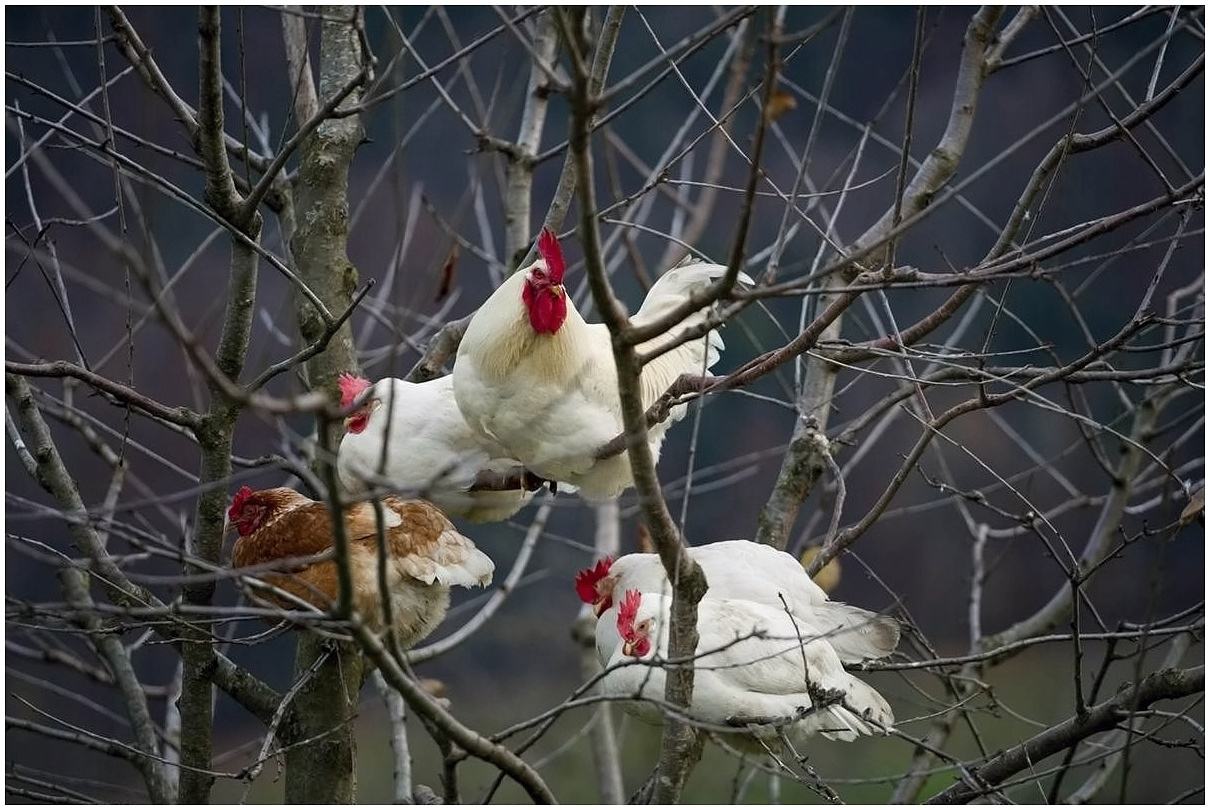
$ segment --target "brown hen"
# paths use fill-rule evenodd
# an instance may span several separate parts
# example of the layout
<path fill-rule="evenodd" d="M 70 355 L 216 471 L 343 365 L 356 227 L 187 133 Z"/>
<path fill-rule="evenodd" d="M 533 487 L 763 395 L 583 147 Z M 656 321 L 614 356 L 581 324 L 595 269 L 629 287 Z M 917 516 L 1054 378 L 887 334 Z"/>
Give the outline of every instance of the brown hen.
<path fill-rule="evenodd" d="M 386 574 L 393 623 L 399 643 L 408 648 L 434 631 L 448 610 L 450 586 L 486 586 L 491 580 L 495 565 L 434 506 L 424 501 L 382 498 L 387 569 Z M 312 500 L 288 487 L 256 491 L 244 486 L 235 496 L 227 516 L 239 532 L 231 560 L 237 569 L 256 567 L 255 577 L 320 609 L 329 609 L 339 601 L 339 580 L 335 559 L 305 560 L 333 550 L 333 527 L 328 504 Z M 385 628 L 380 594 L 376 520 L 372 503 L 362 502 L 345 507 L 344 518 L 353 591 L 352 606 L 371 630 L 380 634 Z M 283 597 L 264 590 L 260 596 L 289 610 L 299 607 Z"/>

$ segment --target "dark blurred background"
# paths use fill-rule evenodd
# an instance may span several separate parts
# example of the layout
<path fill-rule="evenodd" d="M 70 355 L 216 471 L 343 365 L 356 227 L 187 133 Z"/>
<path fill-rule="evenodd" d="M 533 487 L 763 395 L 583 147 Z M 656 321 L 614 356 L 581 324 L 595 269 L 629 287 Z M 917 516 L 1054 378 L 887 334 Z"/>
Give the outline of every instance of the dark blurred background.
<path fill-rule="evenodd" d="M 439 271 L 453 244 L 434 212 L 477 245 L 503 257 L 497 164 L 426 82 L 370 111 L 351 179 L 350 255 L 363 278 L 386 278 L 415 203 L 415 230 L 382 311 L 396 329 L 412 334 L 438 309 Z M 522 586 L 490 623 L 459 648 L 419 670 L 446 683 L 456 714 L 478 729 L 495 730 L 551 706 L 580 682 L 570 626 L 579 608 L 570 577 L 591 560 L 593 510 L 562 495 Z M 942 655 L 966 652 L 970 536 L 956 510 L 919 476 L 912 476 L 886 515 L 846 556 L 836 598 L 880 610 L 897 598 Z M 705 410 L 696 460 L 698 470 L 739 458 L 727 468 L 694 476 L 706 488 L 691 499 L 685 533 L 692 544 L 752 535 L 792 426 L 792 412 L 749 397 L 714 397 Z M 914 9 L 862 8 L 857 11 L 829 102 L 855 124 L 825 114 L 811 158 L 811 178 L 838 188 L 863 128 L 901 80 L 912 55 Z M 1166 615 L 1203 599 L 1203 531 L 1196 522 L 1167 542 L 1137 542 L 1099 576 L 1089 591 L 1107 625 Z M 959 181 L 1081 96 L 1086 89 L 1069 56 L 1061 50 L 996 73 L 986 82 Z M 213 226 L 177 202 L 136 183 L 152 239 L 170 275 L 197 251 L 192 268 L 173 285 L 174 299 L 195 332 L 213 344 L 225 299 L 226 247 L 221 237 L 199 250 Z M 1034 228 L 1035 237 L 1147 201 L 1165 190 L 1131 145 L 1122 141 L 1067 161 Z M 7 178 L 6 357 L 73 360 L 74 349 L 49 286 L 10 235 L 32 221 L 20 171 Z M 94 361 L 122 339 L 127 317 L 122 268 L 83 229 L 54 225 L 49 235 L 58 247 L 80 340 Z M 225 74 L 238 88 L 242 24 L 248 109 L 278 146 L 291 104 L 277 11 L 250 7 L 223 11 Z M 1072 712 L 1070 648 L 1040 646 L 989 673 L 998 697 L 1018 712 L 986 721 L 989 747 L 1011 743 Z M 1063 581 L 1038 539 L 1027 535 L 990 548 L 983 629 L 997 630 L 1034 612 Z M 1088 344 L 1053 285 L 1026 279 L 988 289 L 1015 316 L 998 327 L 989 350 L 1012 351 L 1048 344 L 1061 360 L 1080 356 Z M 912 153 L 923 159 L 944 128 L 969 8 L 929 9 Z M 977 263 L 996 239 L 992 228 L 951 200 L 901 241 L 899 260 L 936 273 Z M 475 52 L 469 64 L 493 134 L 514 138 L 529 70 L 526 53 L 506 32 Z M 1080 306 L 1092 335 L 1105 340 L 1129 320 L 1166 246 L 1129 253 L 1086 289 Z M 908 744 L 896 740 L 816 745 L 811 761 L 851 801 L 884 801 L 888 784 L 845 785 L 844 780 L 901 773 L 911 753 Z M 188 516 L 197 457 L 191 443 L 136 418 L 129 435 L 160 457 L 131 449 L 131 472 Z M 181 96 L 197 100 L 196 12 L 140 6 L 127 12 Z M 670 76 L 612 124 L 613 132 L 650 166 L 694 107 L 684 86 Z M 138 333 L 133 352 L 135 385 L 159 401 L 195 405 L 198 387 L 167 332 L 153 321 Z M 1072 124 L 1065 116 L 966 189 L 967 199 L 995 223 L 1003 223 L 1039 159 Z M 5 68 L 76 100 L 68 71 L 87 93 L 99 84 L 95 47 L 9 48 Z M 186 155 L 192 149 L 168 109 L 130 73 L 109 89 L 114 123 Z M 861 518 L 918 435 L 916 423 L 902 419 L 849 474 L 842 526 Z M 283 277 L 261 264 L 257 328 L 247 368 L 258 369 L 290 353 L 294 306 Z M 1129 799 L 1160 802 L 1201 781 L 1202 762 L 1187 750 L 1139 746 Z M 890 205 L 897 153 L 871 141 L 854 179 L 883 178 L 850 193 L 837 227 L 852 241 Z M 1204 79 L 1199 77 L 1151 121 L 1194 175 L 1204 170 Z M 6 8 L 8 41 L 87 40 L 95 36 L 92 8 Z M 796 332 L 798 301 L 775 301 L 765 313 L 750 308 L 728 332 L 723 372 L 785 340 L 772 319 Z M 368 687 L 363 693 L 359 771 L 361 801 L 387 801 L 391 777 L 384 713 Z M 132 785 L 133 775 L 100 758 L 24 735 L 10 737 L 9 760 Z M 1034 465 L 1003 432 L 981 417 L 958 421 L 948 433 L 1005 478 Z M 766 148 L 764 167 L 788 190 L 816 108 L 800 95 Z M 1042 453 L 1055 454 L 1082 440 L 1071 420 L 1018 402 L 998 414 Z M 111 168 L 52 139 L 48 153 L 96 213 L 114 206 Z M 1154 14 L 1097 38 L 1097 54 L 1114 70 L 1165 32 L 1168 12 Z M 565 801 L 591 801 L 596 793 L 583 740 L 543 770 Z M 418 356 L 407 348 L 390 367 L 391 331 L 358 313 L 353 320 L 372 377 L 404 373 Z M 289 684 L 294 641 L 288 635 L 255 647 L 232 646 L 231 656 L 280 688 Z M 58 600 L 52 569 L 9 550 L 5 593 L 22 600 Z M 787 86 L 819 92 L 835 41 L 835 25 L 786 61 Z M 107 470 L 75 433 L 56 432 L 87 503 L 102 502 Z M 491 289 L 486 263 L 464 249 L 457 265 L 451 318 L 471 311 Z M 641 9 L 665 47 L 704 26 L 716 15 L 705 7 Z M 610 76 L 623 77 L 658 53 L 638 13 L 628 12 Z M 1157 293 L 1159 300 L 1204 272 L 1200 210 Z M 832 424 L 850 421 L 889 390 L 892 382 L 843 374 Z M 426 8 L 390 10 L 430 66 L 454 50 L 438 18 L 411 36 Z M 507 571 L 533 507 L 513 525 L 471 526 L 467 532 Z M 736 765 L 712 752 L 691 782 L 689 800 L 726 801 Z M 659 746 L 656 732 L 626 720 L 627 788 L 637 788 Z M 729 251 L 739 196 L 725 193 L 697 250 L 721 262 Z M 203 176 L 188 166 L 123 141 L 121 149 L 200 199 Z M 259 738 L 261 726 L 220 695 L 216 752 Z M 269 422 L 245 414 L 236 439 L 239 456 L 252 457 L 279 449 L 285 437 Z M 1076 450 L 1055 465 L 1079 490 L 1098 496 L 1110 483 L 1087 450 Z M 692 428 L 688 419 L 670 433 L 658 470 L 666 485 L 684 477 Z M 9 529 L 69 549 L 63 523 L 36 519 L 8 501 Z M 905 290 L 889 295 L 900 327 L 933 310 L 949 290 Z M 871 677 L 905 719 L 936 710 L 901 678 Z M 491 9 L 450 8 L 449 19 L 463 45 L 500 23 Z M 1201 37 L 1183 32 L 1168 43 L 1161 88 L 1203 51 Z M 727 47 L 725 35 L 680 64 L 687 82 L 700 91 Z M 1111 386 L 1084 387 L 1096 417 L 1124 431 L 1130 415 Z M 783 204 L 766 196 L 757 203 L 748 254 L 775 239 Z M 969 491 L 995 482 L 973 458 L 946 446 L 954 484 Z M 367 9 L 368 32 L 382 68 L 400 47 L 382 8 Z M 1081 549 L 1097 512 L 1092 506 L 1067 512 L 1053 522 L 1071 547 Z M 1064 13 L 1082 31 L 1110 25 L 1135 8 L 1067 8 Z M 76 216 L 31 165 L 32 190 L 43 218 Z M 1016 482 L 1020 492 L 1043 509 L 1067 497 L 1040 472 Z M 63 108 L 8 81 L 6 102 L 57 121 Z M 437 786 L 433 746 L 418 725 L 411 734 L 418 781 Z M 539 165 L 534 190 L 535 222 L 544 213 L 562 162 L 562 154 Z M 175 657 L 151 644 L 139 659 L 144 681 L 166 683 Z M 1100 254 L 1124 244 L 1154 221 L 1144 218 L 1063 258 Z M 787 246 L 783 273 L 802 272 L 816 254 L 817 238 L 803 234 Z M 1055 32 L 1039 18 L 1021 35 L 1008 56 L 1055 44 Z M 47 501 L 7 449 L 8 493 Z M 565 98 L 553 98 L 542 147 L 561 143 L 569 115 Z M 902 92 L 872 131 L 900 143 L 905 107 Z M 476 122 L 477 101 L 451 66 L 437 76 Z M 1144 96 L 1155 57 L 1147 57 L 1121 79 L 1135 99 Z M 578 730 L 588 715 L 572 712 L 537 749 L 548 752 Z M 1177 185 L 1188 179 L 1148 132 L 1137 135 Z M 823 18 L 828 8 L 791 8 L 785 29 L 798 31 Z M 121 412 L 80 392 L 83 407 L 121 431 Z M 272 764 L 251 793 L 252 800 L 281 800 Z M 615 282 L 633 310 L 642 290 L 625 264 Z M 843 333 L 854 341 L 877 335 L 859 307 Z M 634 550 L 638 535 L 630 499 L 623 502 L 623 550 Z M 649 265 L 663 255 L 663 239 L 639 232 L 636 241 Z M 1166 460 L 1176 469 L 1202 456 L 1200 435 Z M 479 186 L 494 245 L 483 244 L 471 189 Z M 748 147 L 756 113 L 745 105 L 731 132 Z M 63 717 L 98 727 L 95 715 L 50 696 Z M 150 525 L 179 542 L 183 527 L 144 507 Z M 1180 497 L 1145 515 L 1154 526 L 1170 522 L 1184 504 Z M 1099 107 L 1089 104 L 1076 127 L 1085 133 L 1109 122 Z M 732 153 L 722 183 L 742 188 L 746 169 Z M 993 310 L 984 305 L 965 344 L 977 348 Z M 100 372 L 126 380 L 128 356 L 121 349 Z M 673 176 L 700 176 L 708 141 Z M 489 775 L 472 763 L 463 777 L 468 798 Z M 110 77 L 128 65 L 112 43 L 104 52 Z M 648 225 L 666 230 L 672 208 L 661 200 Z M 622 188 L 631 193 L 646 179 L 623 164 Z M 227 130 L 241 136 L 240 110 L 228 99 Z M 806 802 L 814 797 L 787 781 L 781 799 Z M 46 701 L 47 693 L 9 679 L 10 690 Z M 271 221 L 262 242 L 281 256 L 280 235 Z M 242 786 L 220 781 L 216 799 L 237 799 Z M 768 799 L 767 778 L 758 775 L 748 801 Z M 469 617 L 481 597 L 474 596 L 441 630 Z M 753 390 L 785 399 L 776 380 L 763 380 Z M 15 160 L 17 144 L 10 115 L 5 165 Z M 216 767 L 234 772 L 251 753 L 247 749 Z M 285 474 L 262 472 L 251 483 L 276 486 Z M 965 393 L 930 393 L 935 410 Z M 404 59 L 395 83 L 419 71 L 414 59 Z M 804 507 L 800 528 L 821 505 L 818 492 Z M 925 455 L 923 471 L 941 477 L 934 455 Z M 1186 395 L 1171 414 L 1202 407 Z M 273 391 L 298 389 L 298 381 L 281 377 Z M 129 238 L 146 251 L 152 243 L 134 228 Z M 953 750 L 975 752 L 961 731 Z M 1120 116 L 1127 108 L 1115 92 L 1106 93 Z M 1184 421 L 1172 436 L 1201 421 L 1204 411 Z M 288 428 L 306 434 L 308 421 L 297 417 Z M 1073 286 L 1095 263 L 1070 271 Z M 91 695 L 90 684 L 73 680 L 68 687 Z M 1185 478 L 1201 480 L 1202 466 L 1193 464 Z M 498 798 L 522 799 L 510 784 Z M 997 503 L 1021 511 L 1001 490 Z M 981 513 L 994 526 L 1010 525 L 993 514 Z M 45 131 L 26 123 L 27 141 Z M 949 783 L 943 774 L 923 794 Z"/>

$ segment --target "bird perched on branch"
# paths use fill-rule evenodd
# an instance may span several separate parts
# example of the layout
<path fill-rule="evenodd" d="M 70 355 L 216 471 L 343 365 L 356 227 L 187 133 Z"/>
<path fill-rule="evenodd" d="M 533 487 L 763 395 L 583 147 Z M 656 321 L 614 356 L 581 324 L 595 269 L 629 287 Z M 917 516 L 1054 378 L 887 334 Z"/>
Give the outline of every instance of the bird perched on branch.
<path fill-rule="evenodd" d="M 386 551 L 386 585 L 390 598 L 391 618 L 398 642 L 407 648 L 437 628 L 448 608 L 451 586 L 486 586 L 492 579 L 494 564 L 436 508 L 425 501 L 382 498 L 382 530 Z M 338 604 L 340 595 L 339 575 L 334 558 L 333 520 L 329 507 L 286 487 L 256 491 L 244 486 L 235 495 L 227 515 L 239 534 L 231 556 L 235 568 L 257 567 L 251 575 L 318 608 L 327 610 Z M 372 502 L 360 502 L 344 508 L 344 525 L 352 587 L 352 606 L 372 631 L 381 633 L 385 628 L 379 585 L 378 522 Z M 289 610 L 300 606 L 284 596 L 262 589 L 258 595 Z"/>
<path fill-rule="evenodd" d="M 732 539 L 688 548 L 689 555 L 700 565 L 707 580 L 706 598 L 748 600 L 793 615 L 805 638 L 823 640 L 845 664 L 890 656 L 899 643 L 900 627 L 896 619 L 832 600 L 791 555 L 764 544 Z M 574 587 L 583 602 L 592 606 L 598 618 L 598 639 L 607 649 L 597 648 L 603 658 L 609 657 L 618 640 L 615 630 L 616 604 L 629 589 L 645 593 L 672 595 L 666 573 L 659 556 L 651 553 L 628 554 L 615 560 L 605 559 L 577 574 Z"/>
<path fill-rule="evenodd" d="M 452 377 L 446 376 L 418 384 L 390 377 L 375 382 L 343 373 L 339 379 L 342 410 L 358 405 L 346 418 L 346 432 L 338 452 L 338 471 L 342 484 L 351 492 L 365 491 L 368 483 L 380 480 L 396 492 L 424 497 L 450 515 L 476 522 L 503 521 L 521 509 L 533 496 L 532 489 L 527 490 L 523 468 L 503 448 L 470 429 L 454 401 Z M 493 476 L 511 488 L 485 489 L 477 484 L 485 475 Z M 536 489 L 541 483 L 534 478 L 528 485 Z"/>
<path fill-rule="evenodd" d="M 509 277 L 475 313 L 460 344 L 452 377 L 457 404 L 470 427 L 500 445 L 540 477 L 574 484 L 590 501 L 612 498 L 634 483 L 626 453 L 600 459 L 596 453 L 624 430 L 610 331 L 603 323 L 587 323 L 569 300 L 563 284 L 566 266 L 556 235 L 545 229 L 538 242 L 539 260 Z M 701 374 L 716 363 L 725 344 L 713 329 L 702 337 L 689 340 L 644 364 L 640 380 L 642 407 L 649 408 L 681 374 Z M 658 279 L 631 320 L 634 326 L 652 322 L 726 274 L 725 266 L 696 262 L 673 268 Z M 707 320 L 708 309 L 691 314 L 671 330 L 636 347 L 643 354 L 674 343 L 683 333 Z M 673 407 L 669 419 L 650 428 L 648 435 L 652 455 L 657 459 L 668 425 L 685 415 L 685 405 Z M 751 285 L 752 280 L 741 272 L 740 280 Z"/>
<path fill-rule="evenodd" d="M 787 611 L 747 600 L 710 598 L 709 594 L 698 603 L 698 641 L 693 662 L 694 683 L 689 716 L 709 724 L 745 729 L 744 733 L 725 737 L 761 751 L 760 740 L 776 745 L 782 736 L 795 748 L 807 737 L 818 734 L 832 740 L 851 741 L 862 735 L 882 733 L 894 723 L 891 707 L 872 687 L 846 672 L 837 653 L 825 640 L 804 640 L 804 632 Z M 618 602 L 614 629 L 621 641 L 604 664 L 608 667 L 600 685 L 603 694 L 636 700 L 627 707 L 640 718 L 657 722 L 665 713 L 657 703 L 664 700 L 665 672 L 661 661 L 668 659 L 668 636 L 671 596 L 628 590 Z"/>

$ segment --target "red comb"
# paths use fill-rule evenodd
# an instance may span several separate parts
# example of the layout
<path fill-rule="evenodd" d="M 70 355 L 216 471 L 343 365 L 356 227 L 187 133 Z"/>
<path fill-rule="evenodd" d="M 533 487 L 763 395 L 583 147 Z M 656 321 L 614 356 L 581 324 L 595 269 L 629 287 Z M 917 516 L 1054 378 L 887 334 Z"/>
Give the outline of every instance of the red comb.
<path fill-rule="evenodd" d="M 341 393 L 341 400 L 340 404 L 341 408 L 348 408 L 361 393 L 371 386 L 371 382 L 367 379 L 359 377 L 346 373 L 342 373 L 338 379 L 338 383 Z"/>
<path fill-rule="evenodd" d="M 619 633 L 625 639 L 633 633 L 633 626 L 641 601 L 641 594 L 636 588 L 627 591 L 618 607 L 617 618 L 617 625 Z"/>
<path fill-rule="evenodd" d="M 234 522 L 242 510 L 245 503 L 255 492 L 249 487 L 245 485 L 238 490 L 233 497 L 231 505 L 228 511 L 228 518 Z"/>
<path fill-rule="evenodd" d="M 555 233 L 548 228 L 544 228 L 539 237 L 537 248 L 540 256 L 545 262 L 552 281 L 557 284 L 562 283 L 565 270 L 565 263 L 562 251 Z"/>
<path fill-rule="evenodd" d="M 596 584 L 609 573 L 613 561 L 611 557 L 606 557 L 598 562 L 592 567 L 581 570 L 575 577 L 575 590 L 582 601 L 588 604 L 595 604 L 598 600 L 598 595 L 596 589 Z"/>

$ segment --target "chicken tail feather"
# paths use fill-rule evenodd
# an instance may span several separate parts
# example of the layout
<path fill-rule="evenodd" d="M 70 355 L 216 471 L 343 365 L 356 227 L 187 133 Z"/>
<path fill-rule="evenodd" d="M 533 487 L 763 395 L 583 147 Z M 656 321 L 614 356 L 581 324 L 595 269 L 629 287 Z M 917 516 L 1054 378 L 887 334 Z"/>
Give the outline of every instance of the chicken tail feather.
<path fill-rule="evenodd" d="M 829 601 L 814 607 L 822 627 L 828 628 L 827 641 L 836 651 L 842 661 L 846 663 L 856 663 L 867 660 L 880 659 L 890 655 L 898 646 L 901 630 L 899 622 L 893 617 L 882 615 L 843 603 Z"/>

